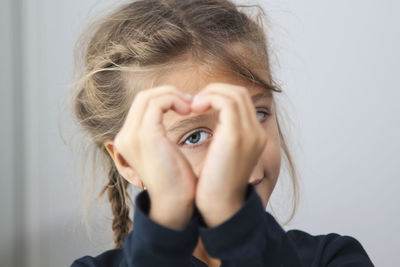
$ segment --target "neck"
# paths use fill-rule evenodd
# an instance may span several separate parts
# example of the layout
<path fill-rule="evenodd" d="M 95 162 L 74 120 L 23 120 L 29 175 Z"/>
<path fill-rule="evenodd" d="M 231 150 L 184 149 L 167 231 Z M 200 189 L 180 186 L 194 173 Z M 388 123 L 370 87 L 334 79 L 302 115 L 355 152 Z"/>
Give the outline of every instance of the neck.
<path fill-rule="evenodd" d="M 209 255 L 205 249 L 204 245 L 202 241 L 201 237 L 199 237 L 198 242 L 193 253 L 193 256 L 205 263 L 208 267 L 220 267 L 221 263 L 220 259 L 214 258 Z"/>

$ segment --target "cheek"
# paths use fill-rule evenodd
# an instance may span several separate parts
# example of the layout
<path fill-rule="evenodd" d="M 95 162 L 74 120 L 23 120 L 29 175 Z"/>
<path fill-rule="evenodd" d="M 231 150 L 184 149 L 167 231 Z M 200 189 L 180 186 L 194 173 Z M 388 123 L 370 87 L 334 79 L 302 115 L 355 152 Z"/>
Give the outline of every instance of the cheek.
<path fill-rule="evenodd" d="M 265 172 L 266 178 L 263 183 L 258 187 L 256 187 L 256 191 L 260 196 L 262 200 L 265 209 L 279 177 L 281 161 L 279 143 L 275 142 L 268 142 L 260 158 L 261 163 Z"/>
<path fill-rule="evenodd" d="M 266 145 L 266 146 L 260 158 L 260 159 L 263 163 L 264 167 L 267 172 L 266 174 L 268 178 L 269 179 L 273 180 L 277 180 L 278 177 L 280 172 L 281 164 L 281 158 L 280 147 L 279 142 L 273 142 L 269 141 Z"/>
<path fill-rule="evenodd" d="M 264 128 L 267 134 L 267 142 L 263 152 L 260 159 L 263 163 L 267 178 L 271 180 L 275 185 L 275 183 L 279 176 L 281 167 L 281 151 L 279 133 L 277 124 L 274 116 L 269 119 L 271 120 L 264 126 Z"/>
<path fill-rule="evenodd" d="M 270 134 L 264 150 L 261 155 L 259 160 L 261 161 L 264 169 L 266 173 L 266 176 L 270 185 L 275 185 L 280 173 L 281 165 L 281 154 L 280 141 L 278 136 L 274 134 Z"/>

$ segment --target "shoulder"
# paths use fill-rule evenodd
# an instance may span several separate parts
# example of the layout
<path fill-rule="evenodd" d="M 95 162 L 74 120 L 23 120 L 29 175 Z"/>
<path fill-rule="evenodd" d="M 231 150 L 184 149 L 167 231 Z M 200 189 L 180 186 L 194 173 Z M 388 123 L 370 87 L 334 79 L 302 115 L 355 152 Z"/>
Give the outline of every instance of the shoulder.
<path fill-rule="evenodd" d="M 289 240 L 299 253 L 299 255 L 302 259 L 305 262 L 323 266 L 328 265 L 328 263 L 334 263 L 340 266 L 347 264 L 354 264 L 351 266 L 373 266 L 372 262 L 360 242 L 354 237 L 346 235 L 341 235 L 337 233 L 331 233 L 320 235 L 313 235 L 297 229 L 287 231 L 287 236 Z"/>
<path fill-rule="evenodd" d="M 357 247 L 362 247 L 359 241 L 355 238 L 351 236 L 345 235 L 341 235 L 337 233 L 332 233 L 316 235 L 312 235 L 299 229 L 288 230 L 287 233 L 288 237 L 294 242 L 296 246 L 331 246 L 333 245 L 337 247 L 345 245 L 349 245 Z"/>
<path fill-rule="evenodd" d="M 113 249 L 102 253 L 99 255 L 94 257 L 90 256 L 84 256 L 75 260 L 72 264 L 71 267 L 100 267 L 105 266 L 103 267 L 119 266 L 119 264 L 122 258 L 122 250 L 120 249 Z"/>

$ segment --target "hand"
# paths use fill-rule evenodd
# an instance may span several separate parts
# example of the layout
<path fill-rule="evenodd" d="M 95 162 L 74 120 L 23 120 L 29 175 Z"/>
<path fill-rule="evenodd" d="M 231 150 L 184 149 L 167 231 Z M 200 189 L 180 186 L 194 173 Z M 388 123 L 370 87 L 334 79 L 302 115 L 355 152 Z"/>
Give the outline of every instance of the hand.
<path fill-rule="evenodd" d="M 176 229 L 181 229 L 189 222 L 194 210 L 194 198 L 197 179 L 191 166 L 177 146 L 167 138 L 166 132 L 162 123 L 163 113 L 171 109 L 180 114 L 189 114 L 191 99 L 185 98 L 184 94 L 172 86 L 163 86 L 138 92 L 128 113 L 127 117 L 121 129 L 116 136 L 114 142 L 116 150 L 139 177 L 147 188 L 151 203 L 149 217 L 161 224 Z"/>
<path fill-rule="evenodd" d="M 209 85 L 199 93 L 197 97 L 192 101 L 191 108 L 193 112 L 200 113 L 212 108 L 219 110 L 219 123 L 217 126 L 216 132 L 210 145 L 199 179 L 197 186 L 195 202 L 207 225 L 212 226 L 218 225 L 234 214 L 245 203 L 245 195 L 249 177 L 259 158 L 265 146 L 267 141 L 265 132 L 256 115 L 255 109 L 246 88 L 222 83 L 215 83 Z"/>

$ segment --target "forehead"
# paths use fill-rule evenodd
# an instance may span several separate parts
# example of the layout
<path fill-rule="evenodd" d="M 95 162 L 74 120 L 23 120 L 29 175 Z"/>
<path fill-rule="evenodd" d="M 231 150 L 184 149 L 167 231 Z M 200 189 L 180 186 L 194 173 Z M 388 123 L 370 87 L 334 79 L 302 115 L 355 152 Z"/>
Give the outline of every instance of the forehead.
<path fill-rule="evenodd" d="M 221 68 L 215 67 L 189 65 L 185 65 L 168 71 L 154 79 L 153 86 L 157 86 L 165 84 L 175 86 L 180 92 L 189 93 L 193 95 L 200 91 L 210 83 L 218 82 L 219 83 L 227 83 L 246 87 L 250 94 L 265 90 L 265 89 L 253 84 L 249 81 L 246 81 Z"/>
<path fill-rule="evenodd" d="M 221 83 L 225 83 L 242 86 L 248 89 L 249 95 L 251 96 L 261 92 L 265 92 L 267 89 L 240 78 L 222 68 L 215 67 L 211 68 L 209 66 L 201 65 L 188 64 L 172 68 L 153 78 L 151 87 L 154 87 L 162 85 L 171 85 L 176 87 L 179 91 L 193 95 L 199 92 L 210 83 L 218 82 Z M 181 115 L 171 110 L 164 113 L 163 122 L 166 127 L 167 127 L 185 118 L 195 117 L 200 115 L 192 113 L 188 115 Z M 214 121 L 216 120 L 217 116 L 216 110 L 210 109 L 202 114 L 207 116 L 202 116 L 202 118 Z"/>

